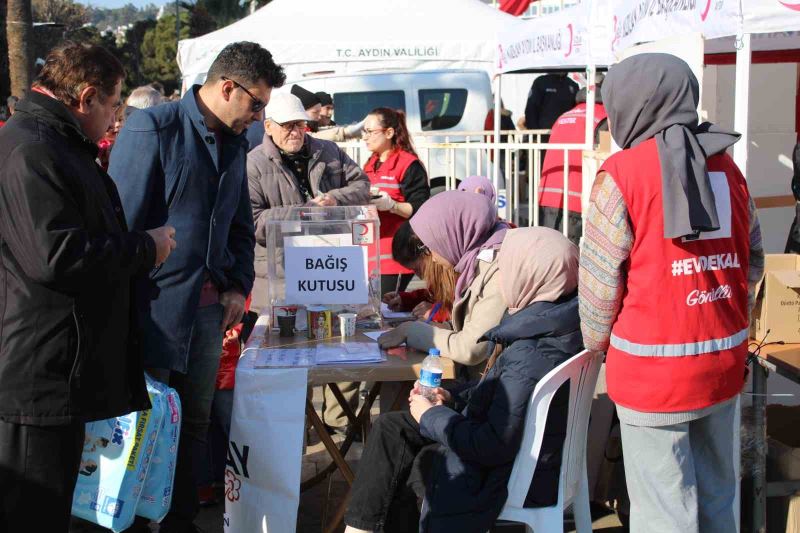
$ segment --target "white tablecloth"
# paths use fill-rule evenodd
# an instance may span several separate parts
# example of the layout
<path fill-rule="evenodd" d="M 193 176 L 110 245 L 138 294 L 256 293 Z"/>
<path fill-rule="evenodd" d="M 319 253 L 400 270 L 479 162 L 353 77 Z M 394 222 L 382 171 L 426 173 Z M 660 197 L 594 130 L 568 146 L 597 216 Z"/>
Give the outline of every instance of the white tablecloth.
<path fill-rule="evenodd" d="M 237 367 L 231 430 L 225 476 L 225 506 L 224 527 L 225 533 L 253 533 L 257 532 L 288 533 L 295 531 L 299 502 L 306 394 L 308 377 L 306 368 L 257 369 L 252 367 L 257 353 L 256 343 L 264 336 L 267 325 L 260 319 Z"/>

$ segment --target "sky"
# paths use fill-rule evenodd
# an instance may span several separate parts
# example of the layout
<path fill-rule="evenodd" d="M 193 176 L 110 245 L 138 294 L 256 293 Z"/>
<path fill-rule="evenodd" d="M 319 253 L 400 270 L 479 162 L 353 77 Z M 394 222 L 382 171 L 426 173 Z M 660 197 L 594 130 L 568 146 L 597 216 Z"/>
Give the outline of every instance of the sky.
<path fill-rule="evenodd" d="M 118 8 L 130 3 L 138 8 L 143 7 L 151 3 L 159 6 L 165 3 L 165 0 L 77 0 L 84 5 L 91 5 L 95 7 L 112 8 Z"/>

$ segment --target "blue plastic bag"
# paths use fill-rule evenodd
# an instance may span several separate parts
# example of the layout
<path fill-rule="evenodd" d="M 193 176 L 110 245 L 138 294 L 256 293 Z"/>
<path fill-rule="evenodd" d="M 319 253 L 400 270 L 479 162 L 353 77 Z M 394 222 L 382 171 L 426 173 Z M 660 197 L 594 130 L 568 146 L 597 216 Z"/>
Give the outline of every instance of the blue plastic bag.
<path fill-rule="evenodd" d="M 136 514 L 159 522 L 163 519 L 169 510 L 171 502 L 181 423 L 181 407 L 179 397 L 175 390 L 161 383 L 154 381 L 148 384 L 148 392 L 153 388 L 155 395 L 161 396 L 161 402 L 165 411 L 159 431 L 151 460 L 144 487 L 136 508 Z"/>

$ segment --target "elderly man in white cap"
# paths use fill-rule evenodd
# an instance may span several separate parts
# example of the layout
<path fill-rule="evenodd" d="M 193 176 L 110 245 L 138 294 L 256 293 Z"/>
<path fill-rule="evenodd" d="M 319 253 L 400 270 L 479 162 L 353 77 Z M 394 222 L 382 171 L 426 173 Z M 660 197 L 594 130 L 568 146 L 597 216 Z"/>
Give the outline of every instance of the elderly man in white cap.
<path fill-rule="evenodd" d="M 265 131 L 263 142 L 248 154 L 247 164 L 250 198 L 255 220 L 257 244 L 255 254 L 256 279 L 252 296 L 252 309 L 258 310 L 266 306 L 266 214 L 270 208 L 294 205 L 334 206 L 339 205 L 365 205 L 369 203 L 369 178 L 353 160 L 333 142 L 314 138 L 307 134 L 309 117 L 298 97 L 287 92 L 273 95 L 265 111 Z M 323 417 L 330 430 L 345 430 L 347 419 L 332 394 L 326 390 Z M 358 406 L 358 383 L 339 383 L 339 387 L 352 406 Z"/>

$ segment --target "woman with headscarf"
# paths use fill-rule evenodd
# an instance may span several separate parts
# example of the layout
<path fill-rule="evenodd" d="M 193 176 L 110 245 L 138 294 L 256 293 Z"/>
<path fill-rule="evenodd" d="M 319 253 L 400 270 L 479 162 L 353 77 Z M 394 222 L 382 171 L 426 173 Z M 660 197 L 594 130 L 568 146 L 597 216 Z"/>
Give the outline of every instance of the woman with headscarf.
<path fill-rule="evenodd" d="M 763 269 L 763 253 L 757 216 L 743 176 L 725 150 L 740 138 L 709 123 L 697 124 L 698 83 L 686 62 L 667 54 L 639 54 L 612 67 L 602 88 L 612 136 L 622 150 L 609 158 L 599 172 L 591 195 L 581 256 L 580 307 L 583 336 L 587 349 L 607 352 L 606 380 L 621 422 L 627 484 L 631 502 L 631 532 L 728 532 L 736 530 L 734 501 L 736 483 L 733 444 L 738 435 L 734 422 L 736 400 L 745 380 L 749 316 L 754 286 Z"/>
<path fill-rule="evenodd" d="M 582 349 L 577 302 L 578 249 L 561 234 L 548 228 L 510 229 L 497 254 L 498 290 L 507 309 L 500 323 L 481 336 L 491 356 L 480 379 L 454 390 L 435 389 L 436 403 L 428 401 L 415 386 L 409 398 L 410 412 L 391 412 L 379 416 L 372 430 L 353 484 L 349 506 L 345 515 L 346 533 L 381 530 L 389 533 L 410 531 L 480 533 L 490 530 L 506 501 L 509 476 L 521 442 L 528 403 L 535 386 L 549 372 Z M 565 386 L 553 399 L 545 427 L 545 437 L 526 502 L 526 506 L 548 506 L 556 504 L 563 441 L 566 430 L 568 390 Z M 421 519 L 417 507 L 417 497 L 425 497 Z"/>
<path fill-rule="evenodd" d="M 433 311 L 432 321 L 438 323 L 448 321 L 450 316 L 450 307 L 441 303 L 434 309 L 435 302 L 427 288 L 406 292 L 388 292 L 382 298 L 392 311 L 411 311 L 418 319 L 427 320 Z M 414 271 L 417 276 L 423 279 L 421 253 L 410 242 L 414 235 L 413 231 L 408 223 L 404 223 L 397 231 L 392 240 L 392 254 L 394 259 L 406 268 Z M 461 181 L 457 190 L 483 195 L 494 204 L 496 200 L 496 193 L 491 180 L 482 176 L 470 176 Z"/>
<path fill-rule="evenodd" d="M 508 227 L 497 221 L 495 205 L 486 196 L 459 191 L 448 191 L 439 194 L 424 203 L 409 222 L 413 232 L 407 246 L 417 256 L 421 271 L 434 300 L 452 309 L 450 327 L 438 327 L 422 321 L 404 323 L 380 337 L 378 341 L 382 348 L 398 346 L 403 343 L 426 352 L 431 348 L 438 348 L 442 355 L 469 367 L 482 363 L 486 359 L 485 344 L 477 342 L 485 331 L 497 325 L 506 308 L 500 295 L 496 255 Z"/>

